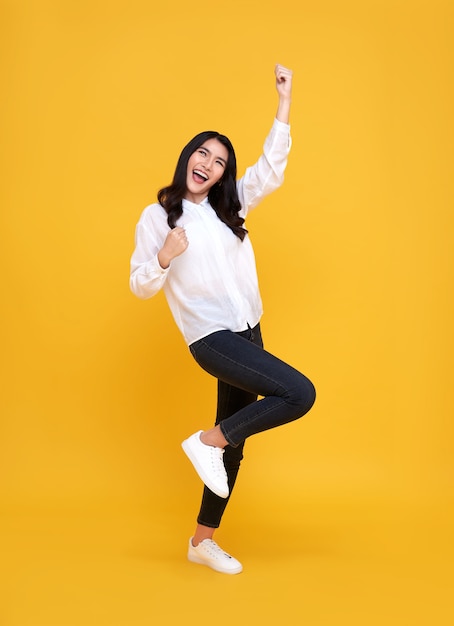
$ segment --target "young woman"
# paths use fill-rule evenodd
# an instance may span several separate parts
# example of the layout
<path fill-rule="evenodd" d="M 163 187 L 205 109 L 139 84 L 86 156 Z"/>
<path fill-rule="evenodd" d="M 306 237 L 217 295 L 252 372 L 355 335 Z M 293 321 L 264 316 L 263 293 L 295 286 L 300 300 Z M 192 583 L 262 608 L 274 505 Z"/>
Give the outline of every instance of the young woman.
<path fill-rule="evenodd" d="M 274 69 L 279 100 L 276 118 L 264 145 L 264 151 L 256 164 L 248 169 L 242 178 L 236 182 L 236 160 L 234 150 L 228 138 L 213 131 L 202 132 L 187 144 L 180 155 L 172 183 L 158 192 L 158 202 L 144 209 L 136 230 L 136 247 L 131 260 L 131 289 L 139 298 L 149 298 L 163 288 L 175 320 L 197 364 L 218 379 L 218 402 L 215 426 L 205 431 L 200 430 L 183 442 L 182 447 L 205 485 L 195 533 L 189 541 L 188 560 L 234 575 L 242 570 L 242 565 L 218 546 L 213 539 L 235 483 L 243 453 L 244 442 L 251 435 L 287 423 L 304 415 L 315 402 L 315 390 L 308 378 L 263 349 L 260 325 L 262 310 L 253 251 L 244 223 L 246 214 L 282 183 L 290 147 L 289 120 L 292 80 L 292 71 L 278 64 Z"/>

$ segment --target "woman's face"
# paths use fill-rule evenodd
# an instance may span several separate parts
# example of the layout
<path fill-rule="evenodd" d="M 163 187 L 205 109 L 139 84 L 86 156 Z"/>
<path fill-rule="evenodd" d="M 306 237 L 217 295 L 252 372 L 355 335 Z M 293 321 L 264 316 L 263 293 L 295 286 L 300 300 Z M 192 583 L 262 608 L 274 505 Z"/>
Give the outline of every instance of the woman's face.
<path fill-rule="evenodd" d="M 224 173 L 227 164 L 228 156 L 228 149 L 216 139 L 212 138 L 205 141 L 202 146 L 195 151 L 188 160 L 186 183 L 186 191 L 185 198 L 192 202 L 198 204 L 207 197 L 210 189 L 214 185 L 220 180 Z"/>

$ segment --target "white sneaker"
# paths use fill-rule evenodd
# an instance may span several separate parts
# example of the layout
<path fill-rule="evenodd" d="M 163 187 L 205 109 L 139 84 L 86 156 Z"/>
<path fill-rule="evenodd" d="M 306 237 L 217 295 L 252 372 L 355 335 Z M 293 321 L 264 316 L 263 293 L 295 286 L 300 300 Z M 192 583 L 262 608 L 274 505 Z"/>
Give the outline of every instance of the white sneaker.
<path fill-rule="evenodd" d="M 240 562 L 233 557 L 222 550 L 213 539 L 206 539 L 199 543 L 197 547 L 192 546 L 192 537 L 189 541 L 188 554 L 188 560 L 194 563 L 205 565 L 218 572 L 229 574 L 237 574 L 241 572 L 243 568 Z"/>
<path fill-rule="evenodd" d="M 213 492 L 221 498 L 227 498 L 229 494 L 228 482 L 223 460 L 224 449 L 204 444 L 199 437 L 203 431 L 199 431 L 181 443 L 182 447 L 205 485 Z"/>

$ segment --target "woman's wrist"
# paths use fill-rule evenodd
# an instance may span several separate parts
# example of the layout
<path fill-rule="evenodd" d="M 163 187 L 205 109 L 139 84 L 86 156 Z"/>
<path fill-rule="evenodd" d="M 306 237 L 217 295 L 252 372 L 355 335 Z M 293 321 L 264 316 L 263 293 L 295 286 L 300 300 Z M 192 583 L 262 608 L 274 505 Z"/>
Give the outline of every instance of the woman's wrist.
<path fill-rule="evenodd" d="M 159 265 L 160 265 L 162 269 L 167 269 L 169 268 L 171 259 L 163 252 L 162 248 L 158 253 L 157 257 L 158 259 Z"/>
<path fill-rule="evenodd" d="M 284 123 L 289 124 L 290 111 L 291 103 L 291 97 L 280 97 L 277 111 L 276 115 L 276 119 Z"/>

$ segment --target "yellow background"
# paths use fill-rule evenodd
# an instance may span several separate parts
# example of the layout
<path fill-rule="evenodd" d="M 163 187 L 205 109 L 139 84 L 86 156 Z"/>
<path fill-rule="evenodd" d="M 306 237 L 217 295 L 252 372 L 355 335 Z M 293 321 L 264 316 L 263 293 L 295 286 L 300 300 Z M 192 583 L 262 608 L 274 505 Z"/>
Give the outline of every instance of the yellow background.
<path fill-rule="evenodd" d="M 1 498 L 2 626 L 132 625 L 213 622 L 220 624 L 278 623 L 335 626 L 342 624 L 451 624 L 453 492 L 453 361 L 452 46 L 453 4 L 447 1 L 340 0 L 212 3 L 121 1 L 1 0 L 1 189 L 2 333 L 0 494 Z M 185 436 L 212 423 L 216 384 L 194 364 L 169 314 L 163 294 L 147 302 L 136 300 L 127 286 L 135 225 L 143 208 L 171 178 L 180 149 L 195 133 L 212 127 L 228 135 L 236 147 L 240 173 L 257 158 L 276 109 L 273 68 L 277 61 L 294 69 L 293 147 L 284 185 L 247 220 L 256 250 L 265 309 L 263 327 L 267 348 L 309 374 L 319 391 L 316 406 L 303 420 L 249 440 L 241 478 L 218 535 L 221 544 L 244 562 L 245 573 L 231 578 L 185 562 L 185 550 L 198 508 L 201 485 L 178 446 Z"/>

